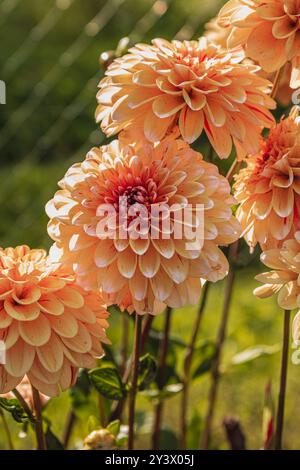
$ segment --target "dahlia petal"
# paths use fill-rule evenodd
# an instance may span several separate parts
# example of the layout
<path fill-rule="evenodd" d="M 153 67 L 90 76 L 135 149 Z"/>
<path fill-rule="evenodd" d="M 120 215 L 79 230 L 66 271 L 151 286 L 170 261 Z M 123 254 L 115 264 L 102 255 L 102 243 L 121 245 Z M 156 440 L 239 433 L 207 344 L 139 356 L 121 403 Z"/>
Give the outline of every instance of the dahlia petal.
<path fill-rule="evenodd" d="M 257 14 L 263 19 L 269 20 L 273 20 L 282 18 L 285 14 L 281 4 L 272 2 L 273 3 L 268 3 L 258 6 L 256 10 Z"/>
<path fill-rule="evenodd" d="M 287 189 L 278 187 L 274 187 L 273 190 L 272 204 L 273 208 L 277 215 L 281 217 L 288 217 L 291 213 L 293 211 L 294 203 L 294 194 L 292 188 Z"/>
<path fill-rule="evenodd" d="M 41 296 L 41 292 L 39 288 L 35 286 L 34 286 L 27 289 L 21 289 L 21 292 L 18 296 L 16 292 L 12 293 L 12 297 L 15 301 L 16 302 L 21 305 L 28 305 L 34 303 L 39 300 Z"/>
<path fill-rule="evenodd" d="M 49 341 L 51 334 L 51 329 L 50 324 L 48 320 L 45 316 L 41 314 L 37 319 L 30 322 L 19 322 L 19 329 L 20 335 L 26 343 L 32 346 L 40 346 L 47 343 Z"/>
<path fill-rule="evenodd" d="M 255 288 L 253 292 L 255 296 L 256 296 L 263 299 L 266 298 L 267 298 L 278 292 L 280 286 L 272 284 L 265 284 L 265 285 Z"/>
<path fill-rule="evenodd" d="M 134 252 L 135 253 L 140 256 L 144 255 L 148 249 L 150 244 L 149 238 L 148 237 L 144 239 L 142 238 L 138 238 L 136 239 L 130 238 L 129 242 L 131 248 Z"/>
<path fill-rule="evenodd" d="M 65 311 L 63 316 L 60 316 L 56 317 L 52 316 L 50 319 L 51 327 L 60 337 L 67 338 L 71 338 L 75 336 L 77 334 L 78 330 L 78 323 L 72 314 L 67 311 Z"/>
<path fill-rule="evenodd" d="M 173 285 L 173 283 L 169 276 L 164 271 L 160 269 L 156 274 L 155 276 L 150 279 L 150 283 L 153 291 L 154 296 L 160 301 L 163 302 L 168 298 L 172 291 Z"/>
<path fill-rule="evenodd" d="M 206 118 L 204 126 L 207 136 L 213 147 L 221 159 L 226 158 L 231 154 L 232 148 L 232 140 L 228 130 L 224 127 L 220 128 L 215 128 L 208 118 L 207 120 Z"/>
<path fill-rule="evenodd" d="M 297 303 L 298 290 L 295 282 L 292 281 L 284 285 L 281 289 L 278 295 L 278 303 L 281 308 L 288 310 L 292 310 L 298 306 Z"/>
<path fill-rule="evenodd" d="M 117 262 L 118 268 L 121 274 L 122 275 L 128 279 L 132 278 L 135 272 L 137 264 L 137 257 L 135 253 L 130 249 L 126 249 L 128 250 L 124 251 L 118 255 Z"/>
<path fill-rule="evenodd" d="M 13 318 L 17 320 L 26 321 L 31 321 L 35 319 L 39 316 L 40 312 L 40 309 L 38 303 L 35 303 L 27 305 L 18 305 L 11 299 L 6 299 L 4 302 L 4 308 L 9 315 Z"/>
<path fill-rule="evenodd" d="M 168 118 L 172 116 L 185 106 L 184 100 L 180 97 L 169 95 L 161 95 L 153 101 L 152 108 L 155 115 L 160 118 Z"/>
<path fill-rule="evenodd" d="M 48 294 L 43 295 L 41 299 L 39 300 L 38 304 L 42 312 L 48 313 L 52 315 L 61 315 L 64 311 L 64 306 L 62 302 L 53 294 Z"/>
<path fill-rule="evenodd" d="M 160 118 L 155 115 L 151 108 L 145 118 L 144 125 L 144 130 L 146 138 L 151 142 L 156 142 L 161 141 L 164 136 L 168 128 L 172 121 L 172 117 Z"/>
<path fill-rule="evenodd" d="M 78 331 L 76 335 L 75 336 L 71 338 L 67 338 L 63 337 L 62 340 L 65 345 L 71 350 L 80 353 L 84 353 L 89 352 L 92 346 L 91 336 L 90 335 L 87 329 L 79 322 L 78 323 Z"/>
<path fill-rule="evenodd" d="M 169 259 L 173 256 L 175 252 L 175 248 L 173 240 L 169 238 L 170 239 L 152 239 L 151 241 L 155 248 L 160 254 L 162 256 L 168 259 Z"/>
<path fill-rule="evenodd" d="M 47 371 L 52 372 L 56 372 L 60 370 L 63 364 L 64 357 L 63 348 L 60 340 L 54 332 L 52 332 L 50 340 L 44 345 L 36 349 L 37 355 L 41 364 Z"/>
<path fill-rule="evenodd" d="M 184 88 L 183 91 L 183 96 L 186 103 L 192 111 L 198 111 L 202 109 L 206 104 L 207 100 L 205 95 L 200 90 L 193 88 L 192 88 L 189 94 Z"/>
<path fill-rule="evenodd" d="M 142 274 L 147 278 L 151 278 L 155 276 L 155 275 L 158 271 L 160 266 L 160 257 L 156 250 L 150 245 L 150 246 L 146 253 L 142 256 L 140 256 L 138 261 L 139 263 L 139 267 Z"/>
<path fill-rule="evenodd" d="M 285 40 L 273 38 L 272 29 L 272 24 L 265 24 L 265 21 L 252 31 L 247 41 L 246 52 L 248 56 L 258 61 L 263 68 L 268 72 L 272 72 L 281 68 L 286 61 L 285 48 Z M 265 46 L 267 43 L 268 47 Z"/>
<path fill-rule="evenodd" d="M 189 261 L 181 257 L 176 254 L 174 254 L 174 256 L 170 259 L 161 258 L 161 262 L 162 266 L 166 272 L 175 283 L 178 284 L 184 282 L 187 277 L 188 273 Z"/>
<path fill-rule="evenodd" d="M 6 328 L 11 324 L 13 320 L 11 316 L 10 316 L 6 313 L 5 309 L 1 309 L 3 310 L 0 310 L 0 328 Z"/>
<path fill-rule="evenodd" d="M 204 116 L 202 111 L 198 112 L 192 110 L 187 107 L 181 110 L 179 118 L 179 126 L 181 134 L 184 140 L 190 144 L 194 142 L 200 135 L 202 133 L 204 121 Z"/>
<path fill-rule="evenodd" d="M 294 58 L 292 64 L 293 66 L 291 76 L 290 86 L 292 89 L 296 89 L 300 87 L 300 57 L 296 57 L 298 58 Z M 298 44 L 300 49 L 300 34 Z"/>
<path fill-rule="evenodd" d="M 31 346 L 27 344 L 20 338 L 12 347 L 7 350 L 6 355 L 6 359 L 5 368 L 9 374 L 15 377 L 20 377 L 27 373 L 30 369 L 34 359 L 35 355 L 35 349 Z"/>
<path fill-rule="evenodd" d="M 216 127 L 223 127 L 226 121 L 226 114 L 224 110 L 220 104 L 213 100 L 208 100 L 206 107 L 206 109 L 212 122 Z"/>
<path fill-rule="evenodd" d="M 4 336 L 2 335 L 1 334 L 2 338 L 0 339 L 4 340 L 6 349 L 8 349 L 14 345 L 17 341 L 19 337 L 19 333 L 18 322 L 14 320 L 8 328 L 9 329 L 3 330 Z"/>
<path fill-rule="evenodd" d="M 68 286 L 61 290 L 56 292 L 56 294 L 59 299 L 65 306 L 73 308 L 79 308 L 83 307 L 84 303 L 84 299 L 82 295 L 77 290 L 73 288 Z"/>
<path fill-rule="evenodd" d="M 228 37 L 227 42 L 227 46 L 232 49 L 233 49 L 241 45 L 241 44 L 245 44 L 248 38 L 251 31 L 250 29 L 246 28 L 241 28 L 233 27 Z"/>
<path fill-rule="evenodd" d="M 97 267 L 101 268 L 109 266 L 116 258 L 117 257 L 117 253 L 115 248 L 114 241 L 110 239 L 104 239 L 106 240 L 101 240 L 98 245 L 95 252 L 95 262 Z"/>
<path fill-rule="evenodd" d="M 145 299 L 148 287 L 148 279 L 137 269 L 133 278 L 129 280 L 129 285 L 130 291 L 134 299 L 139 302 L 144 300 Z"/>
<path fill-rule="evenodd" d="M 116 262 L 112 264 L 101 274 L 101 281 L 102 287 L 104 292 L 109 293 L 115 293 L 122 289 L 126 281 L 126 280 L 119 272 Z"/>
<path fill-rule="evenodd" d="M 259 220 L 263 220 L 269 215 L 271 210 L 272 210 L 272 193 L 270 190 L 269 192 L 265 194 L 261 197 L 257 197 L 253 206 L 253 213 Z"/>
<path fill-rule="evenodd" d="M 284 16 L 284 17 L 274 22 L 272 29 L 273 36 L 278 39 L 284 39 L 288 37 L 296 32 L 298 28 L 298 24 L 292 23 L 289 17 L 288 16 Z"/>
<path fill-rule="evenodd" d="M 4 366 L 0 364 L 0 394 L 4 394 L 9 392 L 15 388 L 21 381 L 23 376 L 19 377 L 15 377 L 9 374 L 4 367 Z"/>
<path fill-rule="evenodd" d="M 4 300 L 6 297 L 10 296 L 13 291 L 13 289 L 9 280 L 5 278 L 4 279 L 0 279 L 0 300 Z"/>

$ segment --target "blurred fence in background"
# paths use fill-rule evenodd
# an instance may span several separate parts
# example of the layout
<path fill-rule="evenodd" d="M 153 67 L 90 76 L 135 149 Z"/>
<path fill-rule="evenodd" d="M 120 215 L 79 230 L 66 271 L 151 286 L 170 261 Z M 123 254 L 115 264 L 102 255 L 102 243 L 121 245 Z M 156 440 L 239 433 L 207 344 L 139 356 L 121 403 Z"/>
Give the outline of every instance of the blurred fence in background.
<path fill-rule="evenodd" d="M 96 105 L 97 84 L 103 72 L 99 63 L 99 56 L 104 51 L 114 49 L 121 38 L 127 36 L 132 44 L 139 41 L 149 41 L 154 37 L 187 39 L 196 38 L 202 33 L 205 22 L 217 12 L 222 0 L 81 0 L 2 0 L 0 4 L 0 50 L 1 70 L 0 79 L 6 83 L 6 105 L 0 106 L 0 151 L 1 173 L 0 198 L 0 245 L 12 245 L 26 242 L 31 245 L 48 246 L 49 242 L 46 233 L 47 218 L 44 213 L 44 205 L 56 190 L 57 182 L 71 163 L 82 160 L 90 146 L 101 144 L 105 139 L 94 122 L 94 112 Z"/>

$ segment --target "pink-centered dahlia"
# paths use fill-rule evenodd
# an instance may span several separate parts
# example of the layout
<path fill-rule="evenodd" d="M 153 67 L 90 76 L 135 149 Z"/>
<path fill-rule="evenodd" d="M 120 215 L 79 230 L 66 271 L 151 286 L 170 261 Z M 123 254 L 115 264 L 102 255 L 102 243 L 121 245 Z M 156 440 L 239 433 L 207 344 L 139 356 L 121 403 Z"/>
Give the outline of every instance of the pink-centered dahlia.
<path fill-rule="evenodd" d="M 184 141 L 168 138 L 156 146 L 149 144 L 142 146 L 121 146 L 118 140 L 100 148 L 94 148 L 88 153 L 84 162 L 73 165 L 60 183 L 61 189 L 46 206 L 47 213 L 51 219 L 47 230 L 55 243 L 51 251 L 52 256 L 64 265 L 71 265 L 76 273 L 78 282 L 85 288 L 94 290 L 98 288 L 115 299 L 116 303 L 127 306 L 131 303 L 135 311 L 142 314 L 147 312 L 153 314 L 159 313 L 167 306 L 178 307 L 198 301 L 200 286 L 200 279 L 216 281 L 224 277 L 228 270 L 228 261 L 219 247 L 235 241 L 240 234 L 240 226 L 232 214 L 231 206 L 235 202 L 230 193 L 230 186 L 226 179 L 220 175 L 216 166 L 204 161 L 201 155 L 193 150 Z M 185 228 L 201 227 L 201 218 L 194 210 L 197 204 L 201 205 L 204 215 L 203 240 L 191 247 L 188 243 L 199 241 L 185 232 Z M 189 220 L 182 216 L 182 222 L 176 216 L 189 205 L 193 208 L 193 215 Z M 153 212 L 162 207 L 172 208 L 175 203 L 175 210 L 152 216 Z M 103 213 L 103 208 L 106 203 L 115 210 L 114 217 Z M 129 216 L 128 224 L 121 219 L 121 212 L 126 205 Z M 142 205 L 141 217 L 133 212 L 138 204 Z M 175 226 L 183 228 L 178 237 Z M 107 225 L 106 236 L 103 230 L 104 220 Z M 141 220 L 146 223 L 141 230 Z"/>
<path fill-rule="evenodd" d="M 300 124 L 299 107 L 294 107 L 287 118 L 281 120 L 270 132 L 269 136 L 263 141 L 260 153 L 247 159 L 247 166 L 238 173 L 235 178 L 235 196 L 240 205 L 237 211 L 236 215 L 242 226 L 247 243 L 253 248 L 258 242 L 263 250 L 281 245 L 284 240 L 292 237 L 295 232 L 300 229 Z"/>
<path fill-rule="evenodd" d="M 291 83 L 291 87 L 296 88 L 300 87 L 300 4 L 299 0 L 230 0 L 224 5 L 219 14 L 219 24 L 224 27 L 228 28 L 229 34 L 227 45 L 231 47 L 244 46 L 247 56 L 258 62 L 266 72 L 273 72 L 278 70 L 288 62 L 292 62 Z"/>
<path fill-rule="evenodd" d="M 106 333 L 108 312 L 104 309 L 101 296 L 97 293 L 87 293 L 74 283 L 74 275 L 49 261 L 44 250 L 30 250 L 26 245 L 15 248 L 0 249 L 0 340 L 4 341 L 6 352 L 5 363 L 0 365 L 0 393 L 7 393 L 21 383 L 25 375 L 33 386 L 46 395 L 55 396 L 75 383 L 79 367 L 94 367 L 96 358 L 103 355 L 102 343 L 108 343 Z"/>
<path fill-rule="evenodd" d="M 272 83 L 256 74 L 259 68 L 252 64 L 241 63 L 245 55 L 242 50 L 224 50 L 219 46 L 208 43 L 207 38 L 202 38 L 198 41 L 168 41 L 161 39 L 152 40 L 152 45 L 140 44 L 131 49 L 129 54 L 115 60 L 109 67 L 100 83 L 97 98 L 99 104 L 96 111 L 96 119 L 105 134 L 110 136 L 125 129 L 138 139 L 143 138 L 151 142 L 159 142 L 178 125 L 183 140 L 189 143 L 194 142 L 204 131 L 218 155 L 222 158 L 227 158 L 231 154 L 233 141 L 240 157 L 257 152 L 262 128 L 271 126 L 275 120 L 268 109 L 276 107 L 269 95 Z"/>

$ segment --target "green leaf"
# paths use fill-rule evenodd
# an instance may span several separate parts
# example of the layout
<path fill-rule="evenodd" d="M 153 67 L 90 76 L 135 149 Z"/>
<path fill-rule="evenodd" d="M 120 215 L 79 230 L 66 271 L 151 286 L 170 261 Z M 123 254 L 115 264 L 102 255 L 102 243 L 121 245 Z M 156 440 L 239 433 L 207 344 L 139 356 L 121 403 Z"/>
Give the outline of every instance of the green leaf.
<path fill-rule="evenodd" d="M 116 437 L 117 437 L 120 431 L 120 420 L 115 420 L 108 424 L 108 426 L 106 428 L 108 431 Z"/>
<path fill-rule="evenodd" d="M 126 389 L 122 382 L 120 375 L 117 369 L 114 365 L 110 364 L 104 364 L 99 367 L 90 371 L 89 374 L 91 381 L 98 392 L 102 394 L 105 397 L 112 400 L 120 400 L 126 396 Z"/>
<path fill-rule="evenodd" d="M 238 365 L 246 363 L 254 360 L 260 357 L 277 353 L 280 349 L 280 345 L 267 346 L 269 345 L 259 345 L 252 347 L 248 348 L 241 352 L 235 355 L 231 358 L 231 364 L 236 365 Z"/>
<path fill-rule="evenodd" d="M 121 315 L 126 314 L 126 312 L 122 312 L 117 304 L 114 304 L 107 307 L 108 312 L 112 315 L 121 314 Z"/>
<path fill-rule="evenodd" d="M 0 407 L 10 413 L 13 418 L 16 422 L 21 423 L 27 420 L 29 418 L 28 417 L 23 408 L 17 399 L 9 399 L 2 397 L 0 397 Z"/>
<path fill-rule="evenodd" d="M 208 341 L 199 346 L 196 350 L 194 356 L 192 368 L 192 379 L 196 379 L 206 373 L 210 371 L 211 367 L 216 356 L 216 348 L 214 342 Z"/>
<path fill-rule="evenodd" d="M 48 450 L 64 450 L 64 446 L 63 445 L 60 441 L 54 434 L 51 430 L 49 426 L 45 434 L 46 445 Z"/>
<path fill-rule="evenodd" d="M 91 389 L 91 383 L 87 372 L 85 369 L 81 369 L 78 376 L 76 383 L 70 390 L 70 394 L 72 401 L 73 408 L 77 408 L 79 407 L 87 404 L 89 400 L 89 397 Z"/>
<path fill-rule="evenodd" d="M 138 386 L 139 390 L 143 390 L 152 382 L 153 382 L 156 376 L 157 370 L 157 365 L 156 361 L 153 356 L 151 356 L 148 352 L 147 354 L 140 358 L 139 363 Z"/>
<path fill-rule="evenodd" d="M 142 393 L 151 400 L 157 401 L 161 401 L 172 397 L 181 392 L 183 388 L 183 384 L 181 383 L 177 383 L 175 384 L 171 384 L 166 386 L 163 390 L 155 389 L 146 390 Z"/>

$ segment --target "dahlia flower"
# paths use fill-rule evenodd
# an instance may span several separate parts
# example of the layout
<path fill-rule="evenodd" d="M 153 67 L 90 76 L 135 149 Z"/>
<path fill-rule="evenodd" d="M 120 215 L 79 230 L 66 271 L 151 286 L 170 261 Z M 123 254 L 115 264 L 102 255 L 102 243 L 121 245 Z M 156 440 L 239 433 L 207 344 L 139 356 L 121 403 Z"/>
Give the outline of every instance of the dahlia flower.
<path fill-rule="evenodd" d="M 292 237 L 296 230 L 300 230 L 300 124 L 299 107 L 294 107 L 287 118 L 283 119 L 271 130 L 269 135 L 262 143 L 261 150 L 258 154 L 248 158 L 246 168 L 242 169 L 235 177 L 235 196 L 240 205 L 237 211 L 236 215 L 242 226 L 247 243 L 253 248 L 258 242 L 263 250 L 281 245 L 284 240 Z"/>
<path fill-rule="evenodd" d="M 272 72 L 278 70 L 288 62 L 292 62 L 291 83 L 291 88 L 298 88 L 300 85 L 300 5 L 299 0 L 230 0 L 224 5 L 219 14 L 219 24 L 229 29 L 228 47 L 244 46 L 247 56 L 258 62 L 265 71 Z"/>
<path fill-rule="evenodd" d="M 257 152 L 259 145 L 259 138 L 263 127 L 269 128 L 275 120 L 268 109 L 276 107 L 269 95 L 271 83 L 255 74 L 260 68 L 254 65 L 241 63 L 245 55 L 242 50 L 225 51 L 219 46 L 209 44 L 206 38 L 202 38 L 198 41 L 168 41 L 161 39 L 152 40 L 153 45 L 139 44 L 130 50 L 129 54 L 115 60 L 107 70 L 106 75 L 100 82 L 97 98 L 99 104 L 96 111 L 96 119 L 105 134 L 110 136 L 126 129 L 136 136 L 136 140 L 142 138 L 152 142 L 159 142 L 178 125 L 182 139 L 189 143 L 194 142 L 204 131 L 218 155 L 222 158 L 226 158 L 230 155 L 233 141 L 240 157 Z"/>
<path fill-rule="evenodd" d="M 261 254 L 261 260 L 267 267 L 271 268 L 271 271 L 260 274 L 255 278 L 264 284 L 254 290 L 254 294 L 261 298 L 271 297 L 274 294 L 278 294 L 278 303 L 280 307 L 286 310 L 292 310 L 300 307 L 300 232 L 296 232 L 293 238 L 285 241 L 281 248 L 277 248 L 266 251 Z M 299 344 L 300 336 L 300 313 L 298 312 L 294 319 L 292 330 L 294 341 Z"/>
<path fill-rule="evenodd" d="M 4 341 L 6 352 L 5 364 L 0 364 L 0 393 L 7 393 L 21 383 L 25 375 L 33 386 L 45 395 L 53 396 L 74 384 L 79 367 L 94 367 L 95 358 L 103 355 L 102 343 L 108 343 L 106 333 L 108 312 L 104 309 L 100 293 L 87 293 L 75 284 L 73 275 L 49 261 L 44 250 L 31 250 L 26 245 L 15 248 L 0 249 L 0 340 Z"/>
<path fill-rule="evenodd" d="M 123 146 L 116 140 L 106 146 L 91 149 L 84 162 L 73 165 L 60 183 L 61 189 L 47 205 L 46 210 L 50 219 L 48 231 L 55 243 L 51 250 L 51 258 L 71 266 L 77 274 L 77 280 L 82 287 L 93 290 L 99 287 L 105 295 L 115 296 L 115 303 L 128 306 L 132 303 L 133 309 L 140 314 L 147 313 L 158 314 L 167 306 L 176 307 L 197 302 L 200 288 L 200 279 L 215 281 L 224 277 L 228 270 L 228 261 L 218 246 L 233 242 L 239 237 L 240 225 L 232 215 L 231 206 L 235 201 L 230 194 L 230 186 L 226 179 L 220 175 L 216 166 L 204 161 L 201 156 L 181 140 L 170 138 L 155 146 L 148 144 L 139 147 Z M 175 232 L 177 216 L 183 208 L 187 208 L 189 204 L 194 208 L 196 204 L 204 206 L 204 246 L 187 246 L 187 242 L 197 241 L 184 232 L 188 224 L 194 230 L 200 223 L 197 213 L 188 222 L 183 216 L 178 225 L 183 229 L 178 238 Z M 153 211 L 162 207 L 172 208 L 177 203 L 175 213 L 167 212 L 153 216 Z M 109 204 L 116 212 L 115 218 L 103 214 L 103 204 Z M 146 223 L 142 230 L 139 226 L 141 218 L 134 214 L 138 203 L 142 206 L 142 222 Z M 129 216 L 129 225 L 122 220 L 121 211 L 125 206 Z M 107 233 L 102 230 L 106 218 Z"/>

